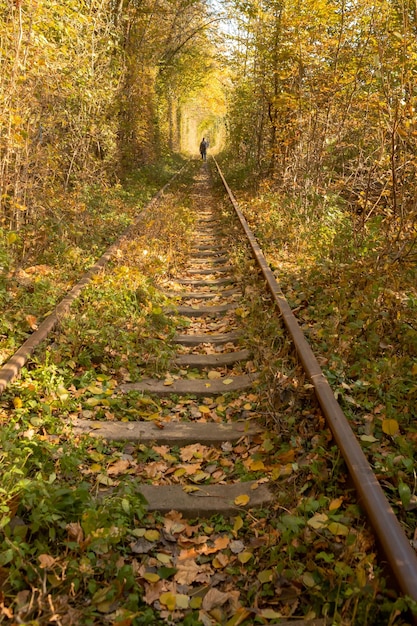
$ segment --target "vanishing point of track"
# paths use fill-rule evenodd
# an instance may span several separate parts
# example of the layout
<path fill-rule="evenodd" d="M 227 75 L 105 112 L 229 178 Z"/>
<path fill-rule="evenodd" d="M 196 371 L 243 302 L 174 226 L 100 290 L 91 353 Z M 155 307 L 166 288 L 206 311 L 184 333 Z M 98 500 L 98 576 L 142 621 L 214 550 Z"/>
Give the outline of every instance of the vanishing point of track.
<path fill-rule="evenodd" d="M 195 412 L 203 398 L 220 396 L 225 393 L 249 390 L 256 384 L 257 374 L 251 364 L 249 350 L 241 345 L 239 319 L 235 314 L 243 297 L 242 287 L 236 279 L 230 260 L 219 213 L 214 205 L 200 207 L 196 221 L 193 247 L 185 273 L 165 285 L 165 291 L 175 302 L 175 314 L 189 320 L 187 331 L 179 330 L 174 340 L 178 347 L 178 354 L 173 364 L 175 372 L 196 369 L 204 373 L 195 379 L 182 377 L 174 373 L 169 380 L 147 379 L 121 385 L 117 391 L 124 393 L 135 391 L 150 395 L 195 398 Z M 401 591 L 417 601 L 417 557 L 366 458 L 287 302 L 254 237 L 217 163 L 213 159 L 236 216 L 272 298 L 277 313 L 281 316 L 305 372 L 314 388 L 317 399 L 343 457 L 358 494 L 358 500 L 365 511 Z M 75 427 L 80 432 L 115 440 L 150 442 L 180 446 L 196 443 L 217 447 L 227 442 L 236 442 L 243 436 L 255 435 L 259 430 L 255 424 L 244 420 L 226 423 L 173 421 L 160 428 L 152 422 L 93 422 L 89 420 L 78 420 Z M 267 506 L 275 497 L 268 483 L 256 484 L 252 481 L 228 483 L 225 479 L 221 484 L 209 484 L 197 495 L 183 489 L 181 485 L 141 485 L 139 489 L 146 499 L 150 509 L 165 512 L 177 510 L 193 518 L 220 513 L 231 516 L 236 509 L 235 499 L 243 495 L 242 505 L 249 509 Z M 100 259 L 5 365 L 0 370 L 0 393 L 16 377 L 36 347 L 45 340 L 94 274 L 109 260 L 119 245 L 118 240 Z M 202 167 L 202 177 L 208 177 L 208 167 L 205 163 Z"/>

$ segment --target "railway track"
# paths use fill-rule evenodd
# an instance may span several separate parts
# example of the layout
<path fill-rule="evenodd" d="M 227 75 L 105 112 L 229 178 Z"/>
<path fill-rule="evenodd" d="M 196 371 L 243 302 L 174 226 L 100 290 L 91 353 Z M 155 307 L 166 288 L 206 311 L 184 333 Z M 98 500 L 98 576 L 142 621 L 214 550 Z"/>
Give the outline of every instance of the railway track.
<path fill-rule="evenodd" d="M 131 543 L 137 576 L 145 590 L 146 602 L 160 611 L 161 618 L 178 624 L 191 609 L 199 611 L 197 623 L 214 624 L 287 623 L 286 618 L 296 619 L 298 624 L 332 624 L 311 610 L 303 622 L 309 601 L 305 596 L 316 591 L 324 571 L 315 556 L 324 554 L 328 542 L 336 545 L 335 554 L 342 553 L 342 541 L 361 542 L 363 518 L 341 514 L 342 498 L 327 498 L 327 509 L 319 511 L 319 496 L 309 496 L 302 526 L 288 507 L 288 490 L 298 504 L 304 491 L 315 493 L 315 484 L 326 482 L 322 472 L 310 469 L 317 460 L 313 445 L 302 445 L 285 422 L 298 410 L 307 435 L 319 445 L 328 440 L 323 415 L 344 459 L 357 493 L 401 593 L 417 601 L 417 558 L 374 475 L 249 228 L 218 166 L 234 215 L 210 193 L 209 165 L 203 165 L 194 180 L 192 206 L 194 225 L 187 258 L 157 285 L 167 299 L 164 314 L 175 320 L 175 333 L 163 339 L 176 347 L 168 369 L 156 377 L 138 376 L 138 381 L 124 380 L 107 393 L 126 400 L 125 406 L 146 406 L 146 419 L 107 418 L 85 410 L 70 419 L 71 433 L 81 439 L 122 442 L 121 466 L 134 481 L 135 489 L 146 498 L 148 513 L 165 516 L 165 536 L 151 539 L 145 528 L 136 534 L 136 543 Z M 88 281 L 106 263 L 121 242 L 116 243 L 64 304 L 0 371 L 0 390 L 7 389 L 40 341 L 44 341 Z M 275 370 L 275 363 L 262 362 L 261 354 L 274 354 L 256 344 L 270 322 L 277 327 L 278 313 L 293 341 L 302 369 L 291 356 L 291 376 Z M 268 567 L 252 568 L 253 583 L 245 583 L 246 564 L 257 559 L 257 549 L 271 554 Z M 372 563 L 368 569 L 350 556 L 360 574 L 359 586 L 372 585 Z M 293 563 L 303 529 L 306 544 L 302 574 Z M 138 464 L 134 457 L 138 449 L 154 451 L 147 464 Z M 229 532 L 214 529 L 218 518 L 233 520 Z M 242 261 L 243 231 L 257 265 L 248 256 Z M 114 487 L 113 480 L 103 481 L 96 490 L 101 497 Z M 157 554 L 172 572 L 166 579 L 159 574 Z M 287 566 L 274 571 L 279 551 L 287 553 Z M 251 522 L 245 540 L 239 540 L 244 518 Z M 239 568 L 239 593 L 233 586 L 233 568 Z M 354 612 L 357 625 L 375 622 Z M 95 623 L 111 623 L 108 610 Z M 352 504 L 353 490 L 346 489 L 346 505 Z M 256 587 L 256 604 L 250 604 L 251 586 Z M 271 600 L 262 600 L 262 588 L 267 596 L 276 596 Z M 201 528 L 196 533 L 188 518 Z M 269 294 L 265 295 L 261 282 L 267 285 Z"/>

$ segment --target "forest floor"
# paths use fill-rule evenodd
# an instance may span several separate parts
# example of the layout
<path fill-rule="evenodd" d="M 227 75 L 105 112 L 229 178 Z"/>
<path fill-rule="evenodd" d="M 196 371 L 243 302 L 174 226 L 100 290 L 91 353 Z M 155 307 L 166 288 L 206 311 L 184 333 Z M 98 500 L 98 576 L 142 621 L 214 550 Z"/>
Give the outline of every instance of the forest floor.
<path fill-rule="evenodd" d="M 132 231 L 111 262 L 82 293 L 49 346 L 39 349 L 18 380 L 5 390 L 0 401 L 1 438 L 0 624 L 174 624 L 195 625 L 278 624 L 280 619 L 329 618 L 329 623 L 360 626 L 407 624 L 406 601 L 398 597 L 378 563 L 374 541 L 346 477 L 345 468 L 279 322 L 253 274 L 253 266 L 238 240 L 230 243 L 230 254 L 237 272 L 247 280 L 247 305 L 242 315 L 256 364 L 263 368 L 263 392 L 225 394 L 217 402 L 202 400 L 196 419 L 215 420 L 241 413 L 263 426 L 263 436 L 210 453 L 207 473 L 207 450 L 200 446 L 176 447 L 108 442 L 75 432 L 74 425 L 80 418 L 164 421 L 169 413 L 187 414 L 187 402 L 150 399 L 135 393 L 119 395 L 117 386 L 146 375 L 166 378 L 174 347 L 165 339 L 175 333 L 175 320 L 164 312 L 168 301 L 157 286 L 180 271 L 189 252 L 195 213 L 192 190 L 201 165 L 196 161 Z M 243 208 L 298 318 L 411 540 L 415 540 L 414 427 L 417 365 L 413 322 L 417 298 L 413 284 L 415 268 L 384 260 L 382 272 L 377 256 L 342 247 L 341 221 L 330 224 L 335 232 L 330 246 L 329 223 L 316 218 L 314 235 L 305 220 L 271 189 L 256 197 L 240 192 Z M 9 238 L 1 295 L 4 314 L 0 347 L 3 363 L 89 264 L 133 218 L 145 201 L 139 182 L 131 179 L 129 186 L 110 193 L 107 204 L 86 196 L 82 221 L 50 232 L 50 246 L 30 244 Z M 169 479 L 180 467 L 197 487 L 217 473 L 241 480 L 267 480 L 275 485 L 276 503 L 264 510 L 240 511 L 231 518 L 185 519 L 176 513 L 151 514 L 132 485 L 132 476 Z M 207 202 L 218 202 L 228 213 L 218 186 L 207 186 Z"/>

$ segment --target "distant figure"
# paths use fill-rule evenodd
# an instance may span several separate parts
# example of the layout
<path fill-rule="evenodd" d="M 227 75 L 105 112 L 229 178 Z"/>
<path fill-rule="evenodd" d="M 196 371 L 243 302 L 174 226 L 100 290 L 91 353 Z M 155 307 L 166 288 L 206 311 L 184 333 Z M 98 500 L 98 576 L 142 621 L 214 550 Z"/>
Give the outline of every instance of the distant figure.
<path fill-rule="evenodd" d="M 204 161 L 206 160 L 207 150 L 208 143 L 206 141 L 204 137 L 203 138 L 200 144 L 200 148 L 199 146 L 201 156 Z"/>

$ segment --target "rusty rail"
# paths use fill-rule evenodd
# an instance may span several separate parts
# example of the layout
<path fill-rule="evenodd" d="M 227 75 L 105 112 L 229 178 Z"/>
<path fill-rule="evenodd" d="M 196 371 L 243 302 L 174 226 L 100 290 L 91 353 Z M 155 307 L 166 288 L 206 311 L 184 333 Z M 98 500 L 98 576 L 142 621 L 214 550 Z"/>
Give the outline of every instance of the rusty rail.
<path fill-rule="evenodd" d="M 213 158 L 219 174 L 236 213 L 250 243 L 251 248 L 285 324 L 291 336 L 300 360 L 314 387 L 317 398 L 356 487 L 361 503 L 369 518 L 372 526 L 391 567 L 394 575 L 403 593 L 417 601 L 417 557 L 382 489 L 363 452 L 359 443 L 334 395 L 332 390 L 283 293 L 240 209 L 232 193 L 214 156 Z"/>
<path fill-rule="evenodd" d="M 111 257 L 118 249 L 123 239 L 129 232 L 143 217 L 163 194 L 165 190 L 169 187 L 177 176 L 183 171 L 187 164 L 186 164 L 178 171 L 171 178 L 153 197 L 146 205 L 134 223 L 127 227 L 118 238 L 105 252 L 87 272 L 83 277 L 68 293 L 55 308 L 53 312 L 41 323 L 39 327 L 21 346 L 5 364 L 0 369 L 0 395 L 11 381 L 16 378 L 34 351 L 48 336 L 51 331 L 56 327 L 59 322 L 68 312 L 73 301 L 78 297 L 82 290 L 91 280 L 93 276 L 97 274 L 100 269 L 104 267 Z"/>

